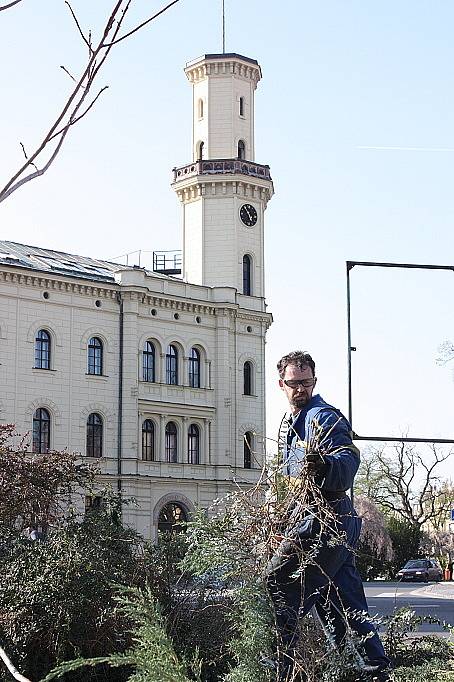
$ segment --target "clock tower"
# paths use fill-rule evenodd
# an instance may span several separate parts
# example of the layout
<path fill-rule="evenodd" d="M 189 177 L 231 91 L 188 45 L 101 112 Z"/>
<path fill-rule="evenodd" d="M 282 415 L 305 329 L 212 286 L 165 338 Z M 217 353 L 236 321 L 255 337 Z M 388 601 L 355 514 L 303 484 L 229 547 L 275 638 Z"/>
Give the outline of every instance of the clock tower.
<path fill-rule="evenodd" d="M 175 169 L 173 186 L 183 205 L 183 277 L 185 281 L 215 287 L 233 287 L 246 296 L 264 298 L 264 211 L 274 191 L 269 166 L 255 163 L 254 134 L 254 94 L 262 73 L 257 61 L 234 53 L 205 55 L 187 64 L 185 73 L 192 86 L 193 115 L 192 163 Z"/>

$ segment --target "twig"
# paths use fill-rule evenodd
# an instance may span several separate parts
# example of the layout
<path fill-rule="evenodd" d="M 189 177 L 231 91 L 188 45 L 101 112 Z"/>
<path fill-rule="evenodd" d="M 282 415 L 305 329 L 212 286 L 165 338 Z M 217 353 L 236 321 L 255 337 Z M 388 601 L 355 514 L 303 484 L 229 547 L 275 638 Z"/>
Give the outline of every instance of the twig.
<path fill-rule="evenodd" d="M 77 83 L 77 81 L 75 77 L 73 76 L 72 75 L 65 66 L 61 65 L 60 66 L 60 67 L 73 81 Z"/>
<path fill-rule="evenodd" d="M 20 682 L 31 682 L 30 680 L 17 671 L 17 670 L 2 647 L 0 645 L 0 657 L 3 661 L 10 672 L 14 678 Z"/>
<path fill-rule="evenodd" d="M 0 6 L 0 11 L 5 10 L 6 10 L 17 4 L 23 0 L 14 0 L 6 5 Z"/>
<path fill-rule="evenodd" d="M 146 20 L 124 35 L 108 44 L 109 47 L 114 45 L 129 37 L 133 34 L 152 21 L 163 13 L 178 2 L 181 0 L 174 0 L 168 4 L 154 15 Z"/>
<path fill-rule="evenodd" d="M 82 114 L 75 118 L 76 119 L 71 120 L 69 124 L 55 133 L 55 134 L 51 136 L 50 140 L 54 139 L 59 135 L 67 128 L 73 125 L 79 121 L 88 113 L 102 93 L 107 90 L 109 86 L 103 86 L 98 93 Z"/>
<path fill-rule="evenodd" d="M 68 7 L 70 11 L 78 30 L 81 37 L 87 46 L 90 54 L 92 53 L 91 42 L 91 31 L 89 34 L 89 39 L 86 38 L 81 28 L 78 20 L 70 4 L 67 0 L 65 0 L 65 3 Z"/>

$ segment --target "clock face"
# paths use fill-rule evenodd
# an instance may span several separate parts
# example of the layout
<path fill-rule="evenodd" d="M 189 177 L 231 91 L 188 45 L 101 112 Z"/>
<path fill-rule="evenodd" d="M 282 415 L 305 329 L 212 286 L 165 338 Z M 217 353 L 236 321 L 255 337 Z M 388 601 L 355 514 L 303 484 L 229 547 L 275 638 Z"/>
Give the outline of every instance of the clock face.
<path fill-rule="evenodd" d="M 250 227 L 254 226 L 257 222 L 257 212 L 255 208 L 250 204 L 243 204 L 240 209 L 239 214 L 242 221 L 246 226 Z"/>

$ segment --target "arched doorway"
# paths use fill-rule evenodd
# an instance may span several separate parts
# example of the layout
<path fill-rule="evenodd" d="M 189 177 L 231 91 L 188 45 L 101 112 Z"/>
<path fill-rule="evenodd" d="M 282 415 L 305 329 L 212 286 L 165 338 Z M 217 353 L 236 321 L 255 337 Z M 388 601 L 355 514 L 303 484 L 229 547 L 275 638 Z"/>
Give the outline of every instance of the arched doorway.
<path fill-rule="evenodd" d="M 159 513 L 158 522 L 158 532 L 168 533 L 171 532 L 182 532 L 186 529 L 184 524 L 188 521 L 188 514 L 181 504 L 177 502 L 169 502 L 163 506 Z"/>

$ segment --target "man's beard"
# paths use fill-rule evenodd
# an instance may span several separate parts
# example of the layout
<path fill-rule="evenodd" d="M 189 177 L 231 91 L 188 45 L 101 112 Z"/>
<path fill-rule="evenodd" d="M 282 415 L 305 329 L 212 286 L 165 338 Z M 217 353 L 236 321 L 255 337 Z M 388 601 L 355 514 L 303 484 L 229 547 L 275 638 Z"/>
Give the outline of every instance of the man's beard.
<path fill-rule="evenodd" d="M 308 403 L 310 399 L 308 395 L 304 394 L 305 395 L 296 396 L 292 399 L 291 404 L 291 406 L 295 407 L 300 408 L 304 406 Z"/>

